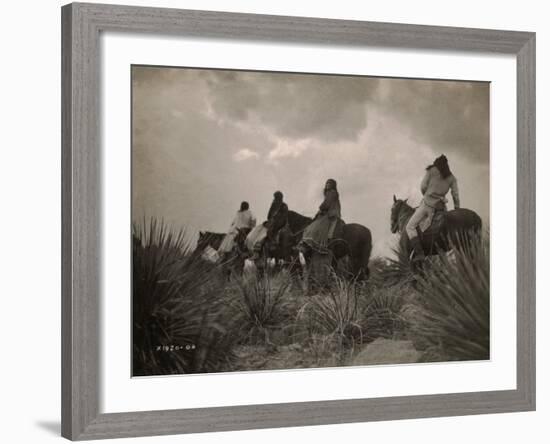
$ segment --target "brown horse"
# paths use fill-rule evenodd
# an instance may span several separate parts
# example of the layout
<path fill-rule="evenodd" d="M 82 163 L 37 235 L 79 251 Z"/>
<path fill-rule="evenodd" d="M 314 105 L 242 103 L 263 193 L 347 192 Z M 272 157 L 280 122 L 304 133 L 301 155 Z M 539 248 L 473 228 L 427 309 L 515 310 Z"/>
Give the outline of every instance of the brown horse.
<path fill-rule="evenodd" d="M 369 229 L 359 224 L 352 223 L 343 225 L 341 238 L 333 240 L 329 247 L 334 267 L 338 259 L 349 258 L 349 272 L 359 279 L 367 279 L 369 275 L 368 265 L 372 249 L 372 236 Z M 281 229 L 277 238 L 278 242 L 276 243 L 269 239 L 265 240 L 261 250 L 261 258 L 255 263 L 259 269 L 264 269 L 268 259 L 273 259 L 290 264 L 292 272 L 300 269 L 298 245 L 302 239 L 303 233 L 306 227 L 314 220 L 289 209 L 287 226 Z"/>
<path fill-rule="evenodd" d="M 478 239 L 481 232 L 482 222 L 478 214 L 471 210 L 463 208 L 459 208 L 444 213 L 439 224 L 432 223 L 432 226 L 422 233 L 419 232 L 421 241 L 425 255 L 434 255 L 441 251 L 447 252 L 448 251 L 465 241 L 469 241 Z M 400 233 L 400 241 L 399 243 L 400 251 L 404 253 L 410 258 L 412 253 L 412 249 L 410 241 L 405 228 L 408 222 L 414 213 L 415 209 L 408 204 L 407 200 L 397 199 L 394 194 L 393 198 L 394 202 L 391 209 L 391 233 Z"/>
<path fill-rule="evenodd" d="M 331 241 L 329 247 L 333 267 L 336 267 L 336 261 L 347 257 L 349 262 L 349 271 L 352 276 L 358 279 L 368 279 L 369 275 L 369 270 L 368 266 L 372 249 L 372 236 L 370 230 L 365 226 L 355 223 L 343 224 L 343 226 L 340 237 Z M 302 239 L 303 231 L 314 220 L 296 213 L 291 215 L 289 211 L 289 227 L 293 234 L 293 242 L 294 246 L 298 245 Z M 307 256 L 311 257 L 311 250 Z"/>
<path fill-rule="evenodd" d="M 262 273 L 267 267 L 268 261 L 274 260 L 276 267 L 289 267 L 291 271 L 295 271 L 299 270 L 299 263 L 298 254 L 296 247 L 301 238 L 304 229 L 312 220 L 293 211 L 288 211 L 287 224 L 278 231 L 275 236 L 268 236 L 263 240 L 259 251 L 260 255 L 254 262 L 259 272 Z M 251 242 L 245 242 L 250 248 L 249 255 L 253 256 L 255 252 Z"/>

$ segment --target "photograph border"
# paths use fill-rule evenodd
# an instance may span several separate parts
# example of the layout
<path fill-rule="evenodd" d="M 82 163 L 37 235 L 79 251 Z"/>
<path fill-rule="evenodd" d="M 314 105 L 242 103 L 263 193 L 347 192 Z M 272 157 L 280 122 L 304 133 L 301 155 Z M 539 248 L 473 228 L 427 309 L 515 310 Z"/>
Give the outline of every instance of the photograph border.
<path fill-rule="evenodd" d="M 535 103 L 535 33 L 327 19 L 80 3 L 62 6 L 62 436 L 75 440 L 253 429 L 506 412 L 535 410 Z M 99 408 L 101 224 L 102 165 L 100 151 L 100 33 L 106 31 L 261 41 L 271 41 L 338 46 L 364 46 L 507 54 L 516 56 L 517 79 L 517 388 L 513 390 L 307 402 L 114 413 L 100 413 Z"/>

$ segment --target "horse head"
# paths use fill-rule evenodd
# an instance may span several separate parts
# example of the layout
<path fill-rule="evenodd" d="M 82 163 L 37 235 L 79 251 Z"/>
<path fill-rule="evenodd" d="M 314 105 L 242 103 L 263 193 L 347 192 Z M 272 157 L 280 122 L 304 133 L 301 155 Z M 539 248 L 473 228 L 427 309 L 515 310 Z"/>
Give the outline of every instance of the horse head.
<path fill-rule="evenodd" d="M 401 200 L 403 199 L 397 199 L 395 195 L 393 195 L 393 204 L 391 208 L 391 216 L 390 220 L 391 230 L 392 233 L 397 233 L 399 229 L 399 216 L 404 205 L 407 205 L 407 199 Z"/>
<path fill-rule="evenodd" d="M 199 236 L 197 242 L 197 249 L 202 250 L 209 246 L 213 247 L 215 249 L 219 248 L 219 245 L 223 239 L 225 233 L 216 233 L 208 231 L 199 231 Z"/>

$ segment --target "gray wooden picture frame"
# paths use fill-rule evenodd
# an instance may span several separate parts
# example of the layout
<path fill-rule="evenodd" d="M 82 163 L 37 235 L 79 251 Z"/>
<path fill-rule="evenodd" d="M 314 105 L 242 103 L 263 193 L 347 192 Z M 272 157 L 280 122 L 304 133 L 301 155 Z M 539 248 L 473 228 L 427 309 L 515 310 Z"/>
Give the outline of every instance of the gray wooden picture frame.
<path fill-rule="evenodd" d="M 535 410 L 535 33 L 426 26 L 310 18 L 74 3 L 62 7 L 62 436 L 74 440 L 312 425 Z M 105 31 L 164 34 L 246 40 L 295 42 L 347 46 L 370 46 L 510 54 L 517 57 L 517 386 L 516 390 L 310 402 L 102 414 L 99 409 L 100 257 L 100 194 L 101 182 L 100 135 L 100 55 L 99 35 Z"/>

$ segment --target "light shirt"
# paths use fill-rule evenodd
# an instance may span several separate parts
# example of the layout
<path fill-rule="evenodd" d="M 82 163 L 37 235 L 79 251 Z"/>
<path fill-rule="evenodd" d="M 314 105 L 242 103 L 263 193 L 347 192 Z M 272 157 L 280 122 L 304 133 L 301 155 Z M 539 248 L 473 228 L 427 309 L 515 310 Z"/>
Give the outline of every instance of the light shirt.
<path fill-rule="evenodd" d="M 250 210 L 246 210 L 244 211 L 238 211 L 231 225 L 230 230 L 231 231 L 239 229 L 246 228 L 252 229 L 256 224 L 256 219 Z"/>
<path fill-rule="evenodd" d="M 446 179 L 442 177 L 437 167 L 433 167 L 427 170 L 421 184 L 421 191 L 423 195 L 423 200 L 425 204 L 433 208 L 438 208 L 447 203 L 446 195 L 450 189 L 455 209 L 460 207 L 459 193 L 457 180 L 453 174 L 449 175 Z"/>

